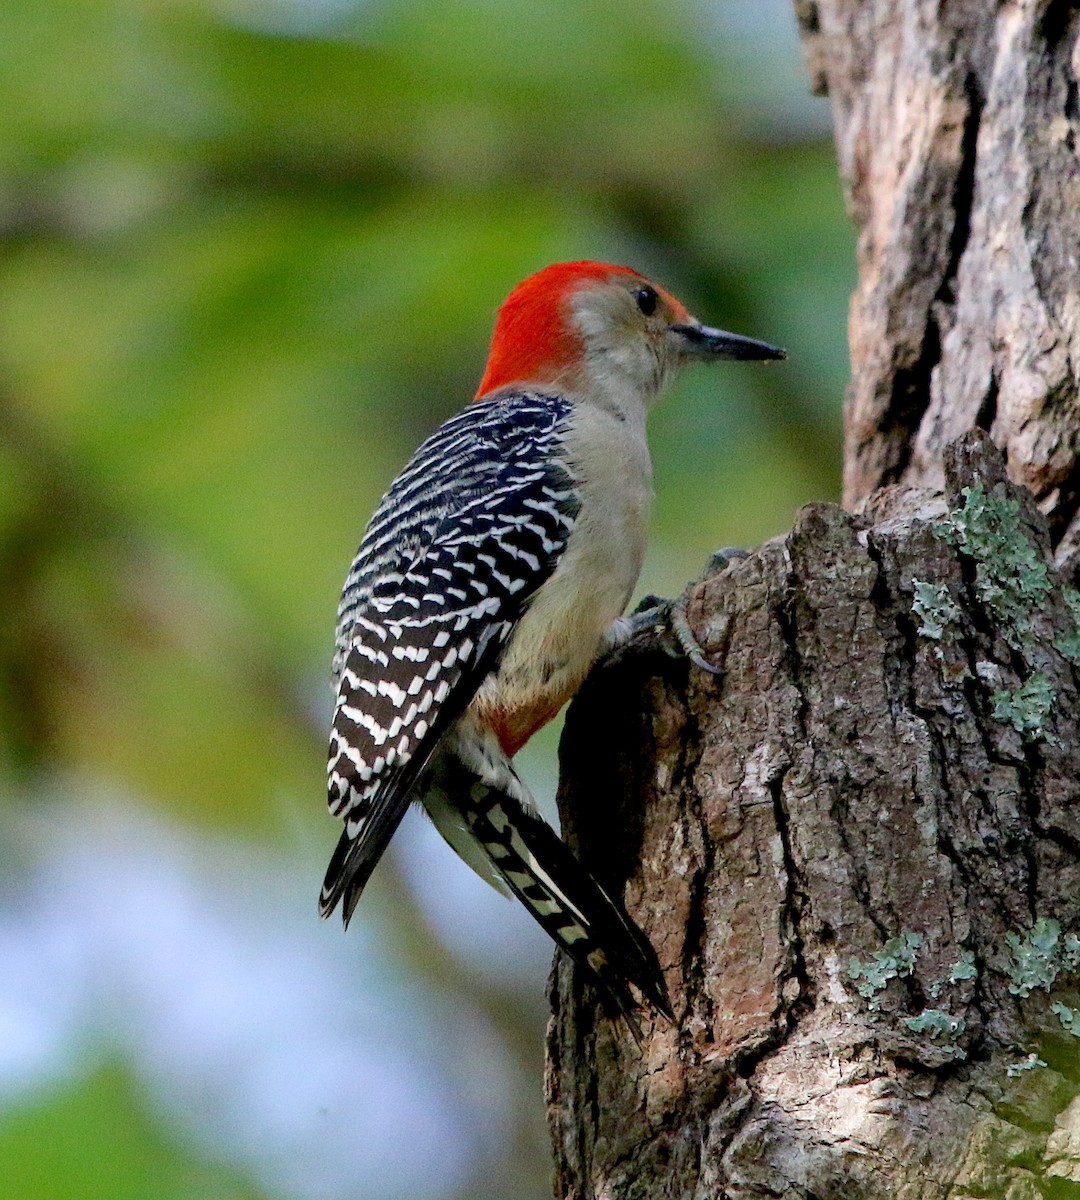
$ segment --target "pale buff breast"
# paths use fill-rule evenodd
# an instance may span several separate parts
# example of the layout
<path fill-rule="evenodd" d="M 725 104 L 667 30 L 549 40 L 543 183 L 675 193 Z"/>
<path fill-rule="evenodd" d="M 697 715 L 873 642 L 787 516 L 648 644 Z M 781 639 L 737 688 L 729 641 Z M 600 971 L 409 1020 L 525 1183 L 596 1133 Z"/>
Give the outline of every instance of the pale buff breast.
<path fill-rule="evenodd" d="M 639 576 L 645 547 L 647 521 L 651 498 L 651 468 L 644 436 L 644 412 L 637 420 L 589 405 L 579 409 L 566 440 L 566 460 L 577 482 L 582 505 L 558 568 L 533 597 L 503 657 L 498 672 L 484 683 L 472 705 L 476 714 L 495 728 L 507 753 L 512 755 L 534 732 L 554 716 L 582 683 L 612 622 L 623 612 Z"/>

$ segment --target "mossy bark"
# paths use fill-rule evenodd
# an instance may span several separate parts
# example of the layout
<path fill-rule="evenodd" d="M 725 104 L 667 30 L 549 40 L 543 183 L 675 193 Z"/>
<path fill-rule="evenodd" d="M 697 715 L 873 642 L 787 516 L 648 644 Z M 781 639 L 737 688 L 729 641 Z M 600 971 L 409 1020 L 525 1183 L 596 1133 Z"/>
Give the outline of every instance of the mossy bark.
<path fill-rule="evenodd" d="M 704 648 L 727 666 L 721 679 L 639 644 L 599 667 L 571 708 L 562 747 L 564 826 L 595 874 L 619 891 L 657 949 L 671 989 L 678 1022 L 647 1027 L 644 1051 L 603 1015 L 590 991 L 562 961 L 554 977 L 547 1086 L 559 1198 L 939 1198 L 1080 1196 L 1080 700 L 1080 594 L 1075 589 L 1080 421 L 1074 363 L 1079 363 L 1076 162 L 1060 153 L 1077 117 L 1074 60 L 1080 17 L 1071 5 L 822 0 L 799 6 L 812 64 L 834 97 L 841 163 L 861 233 L 847 435 L 847 511 L 823 504 L 804 509 L 794 529 L 694 589 L 690 617 Z"/>

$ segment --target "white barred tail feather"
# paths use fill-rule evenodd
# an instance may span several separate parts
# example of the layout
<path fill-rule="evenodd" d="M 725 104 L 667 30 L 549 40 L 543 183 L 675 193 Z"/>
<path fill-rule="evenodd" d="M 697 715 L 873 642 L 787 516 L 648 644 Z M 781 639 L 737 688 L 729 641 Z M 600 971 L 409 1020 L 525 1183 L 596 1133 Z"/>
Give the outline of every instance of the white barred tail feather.
<path fill-rule="evenodd" d="M 639 1042 L 641 1034 L 635 1013 L 636 1002 L 626 983 L 632 983 L 652 1007 L 672 1020 L 665 982 L 652 946 L 622 908 L 592 876 L 545 820 L 522 804 L 510 791 L 483 781 L 462 762 L 445 755 L 442 786 L 450 789 L 462 818 L 500 876 L 556 944 L 594 980 L 606 1005 L 625 1020 Z"/>

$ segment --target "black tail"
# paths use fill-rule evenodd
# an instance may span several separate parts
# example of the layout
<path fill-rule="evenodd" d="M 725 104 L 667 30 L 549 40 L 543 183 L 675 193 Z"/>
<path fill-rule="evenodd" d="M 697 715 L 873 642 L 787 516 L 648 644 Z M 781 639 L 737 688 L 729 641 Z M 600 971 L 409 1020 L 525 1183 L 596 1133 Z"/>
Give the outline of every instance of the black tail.
<path fill-rule="evenodd" d="M 651 944 L 614 899 L 596 881 L 544 820 L 506 792 L 480 781 L 464 764 L 458 764 L 468 779 L 452 793 L 463 819 L 503 879 L 554 941 L 598 983 L 603 997 L 623 1017 L 640 1043 L 640 1031 L 635 1014 L 636 1004 L 627 984 L 633 984 L 651 1006 L 669 1019 L 673 1019 L 664 979 Z"/>

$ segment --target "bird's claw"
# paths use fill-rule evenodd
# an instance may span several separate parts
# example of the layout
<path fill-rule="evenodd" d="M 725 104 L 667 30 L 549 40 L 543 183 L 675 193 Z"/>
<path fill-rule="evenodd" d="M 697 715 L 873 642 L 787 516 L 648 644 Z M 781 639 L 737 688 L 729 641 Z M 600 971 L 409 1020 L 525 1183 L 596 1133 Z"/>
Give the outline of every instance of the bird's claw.
<path fill-rule="evenodd" d="M 709 661 L 692 630 L 687 617 L 689 598 L 687 593 L 677 598 L 666 600 L 651 596 L 646 596 L 627 620 L 624 639 L 628 640 L 647 630 L 659 635 L 660 647 L 672 658 L 686 657 L 695 665 L 712 674 L 721 675 L 724 669 Z"/>
<path fill-rule="evenodd" d="M 724 675 L 724 668 L 709 660 L 691 628 L 687 615 L 690 592 L 696 582 L 691 580 L 682 596 L 668 600 L 650 594 L 643 597 L 630 615 L 619 622 L 621 635 L 610 644 L 611 649 L 649 630 L 659 636 L 660 644 L 665 653 L 674 658 L 684 657 L 701 669 L 716 676 Z M 710 557 L 702 578 L 707 579 L 725 570 L 733 560 L 748 557 L 748 551 L 733 547 L 724 547 Z"/>
<path fill-rule="evenodd" d="M 691 628 L 687 617 L 688 597 L 684 595 L 670 602 L 668 614 L 668 627 L 676 640 L 681 651 L 693 664 L 710 673 L 719 676 L 724 674 L 724 668 L 709 661 Z"/>

